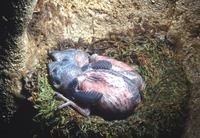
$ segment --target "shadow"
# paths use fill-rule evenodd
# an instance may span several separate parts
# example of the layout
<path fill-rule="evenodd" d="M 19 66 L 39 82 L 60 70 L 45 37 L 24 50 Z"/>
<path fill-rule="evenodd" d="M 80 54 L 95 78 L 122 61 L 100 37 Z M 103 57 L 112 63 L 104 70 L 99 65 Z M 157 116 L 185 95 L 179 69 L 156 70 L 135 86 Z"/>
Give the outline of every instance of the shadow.
<path fill-rule="evenodd" d="M 36 114 L 36 110 L 33 107 L 31 103 L 25 100 L 17 100 L 18 107 L 19 107 L 15 114 L 13 120 L 11 120 L 10 124 L 1 124 L 0 131 L 0 137 L 3 138 L 12 138 L 16 137 L 23 138 L 32 138 L 33 136 L 32 132 L 31 132 L 36 125 L 33 121 L 32 119 L 35 114 Z"/>

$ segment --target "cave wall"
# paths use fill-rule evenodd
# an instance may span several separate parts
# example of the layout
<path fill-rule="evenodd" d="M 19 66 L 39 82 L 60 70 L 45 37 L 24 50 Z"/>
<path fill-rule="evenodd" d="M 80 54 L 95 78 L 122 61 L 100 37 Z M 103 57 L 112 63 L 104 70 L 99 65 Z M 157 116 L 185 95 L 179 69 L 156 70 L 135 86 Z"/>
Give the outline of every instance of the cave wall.
<path fill-rule="evenodd" d="M 13 120 L 13 117 L 18 107 L 18 106 L 15 100 L 16 97 L 19 96 L 22 89 L 22 85 L 20 80 L 22 76 L 22 73 L 24 69 L 24 64 L 26 64 L 26 52 L 28 49 L 29 43 L 26 30 L 29 21 L 32 15 L 32 12 L 38 0 L 11 0 L 7 2 L 3 1 L 2 0 L 0 8 L 0 33 L 1 31 L 0 40 L 0 131 L 5 128 L 6 128 L 9 123 Z"/>
<path fill-rule="evenodd" d="M 200 100 L 200 47 L 200 37 L 199 39 L 200 33 L 200 1 L 196 0 L 179 0 L 181 1 L 177 1 L 176 8 L 175 16 L 176 22 L 172 28 L 171 30 L 178 36 L 180 48 L 179 52 L 180 58 L 183 64 L 183 67 L 188 79 L 191 84 L 190 95 L 191 95 L 188 107 L 189 107 L 189 112 L 184 134 L 183 133 L 183 138 L 196 138 L 200 137 L 200 118 L 198 114 L 200 111 L 200 106 L 199 108 Z"/>

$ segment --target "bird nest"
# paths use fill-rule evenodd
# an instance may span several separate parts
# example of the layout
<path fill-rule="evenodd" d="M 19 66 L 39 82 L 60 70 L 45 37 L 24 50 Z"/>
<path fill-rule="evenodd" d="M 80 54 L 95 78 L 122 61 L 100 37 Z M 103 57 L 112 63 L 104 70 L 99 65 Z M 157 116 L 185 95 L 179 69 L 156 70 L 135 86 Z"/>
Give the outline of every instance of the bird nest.
<path fill-rule="evenodd" d="M 153 35 L 146 33 L 139 33 L 136 35 L 130 31 L 123 33 L 115 33 L 109 34 L 107 38 L 99 40 L 94 40 L 90 45 L 80 41 L 76 43 L 69 40 L 66 40 L 59 43 L 58 48 L 61 50 L 69 47 L 80 48 L 92 53 L 96 52 L 100 54 L 109 56 L 135 66 L 145 80 L 146 86 L 144 93 L 144 99 L 133 114 L 125 120 L 106 121 L 97 116 L 83 117 L 71 109 L 66 108 L 59 111 L 54 111 L 62 102 L 54 98 L 54 92 L 48 82 L 47 75 L 43 72 L 38 79 L 39 91 L 38 97 L 35 102 L 35 107 L 39 113 L 33 118 L 38 123 L 39 127 L 35 128 L 37 137 L 51 136 L 56 138 L 61 137 L 138 137 L 146 137 L 150 138 L 167 137 L 178 137 L 182 131 L 184 122 L 186 117 L 188 96 L 189 98 L 188 89 L 188 82 L 181 66 L 176 57 L 176 47 L 168 40 L 160 34 Z"/>

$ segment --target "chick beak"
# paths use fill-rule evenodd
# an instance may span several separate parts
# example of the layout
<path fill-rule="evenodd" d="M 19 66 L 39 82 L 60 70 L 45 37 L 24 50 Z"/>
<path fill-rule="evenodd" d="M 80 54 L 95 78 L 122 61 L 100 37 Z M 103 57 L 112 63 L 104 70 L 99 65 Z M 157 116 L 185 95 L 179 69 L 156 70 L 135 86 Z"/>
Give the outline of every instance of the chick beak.
<path fill-rule="evenodd" d="M 59 59 L 58 52 L 56 51 L 51 51 L 53 52 L 49 52 L 48 55 L 52 60 L 53 61 L 59 61 Z"/>

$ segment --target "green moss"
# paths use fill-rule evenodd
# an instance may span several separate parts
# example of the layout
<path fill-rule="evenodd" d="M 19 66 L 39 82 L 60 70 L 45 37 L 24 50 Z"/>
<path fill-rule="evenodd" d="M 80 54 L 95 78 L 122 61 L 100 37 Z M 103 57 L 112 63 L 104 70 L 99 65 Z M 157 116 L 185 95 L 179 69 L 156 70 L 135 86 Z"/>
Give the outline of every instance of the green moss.
<path fill-rule="evenodd" d="M 134 37 L 128 33 L 126 34 L 115 34 L 110 35 L 106 42 L 112 45 L 103 51 L 103 54 L 114 57 L 132 65 L 138 63 L 137 67 L 144 79 L 146 84 L 146 88 L 144 94 L 144 101 L 140 104 L 135 113 L 125 120 L 115 121 L 106 121 L 99 117 L 93 116 L 86 118 L 83 117 L 71 109 L 64 109 L 60 111 L 55 110 L 62 102 L 53 97 L 54 93 L 49 84 L 46 75 L 39 76 L 39 97 L 36 101 L 35 107 L 39 113 L 35 116 L 34 120 L 40 124 L 40 135 L 38 132 L 38 137 L 45 133 L 49 132 L 50 135 L 54 137 L 64 136 L 73 137 L 146 137 L 150 138 L 169 137 L 178 136 L 183 126 L 186 113 L 186 106 L 188 99 L 188 83 L 181 66 L 176 59 L 174 51 L 167 47 L 165 43 L 153 38 L 147 36 L 150 35 L 140 35 Z M 92 44 L 93 49 L 96 44 Z M 98 42 L 102 44 L 102 41 Z"/>

